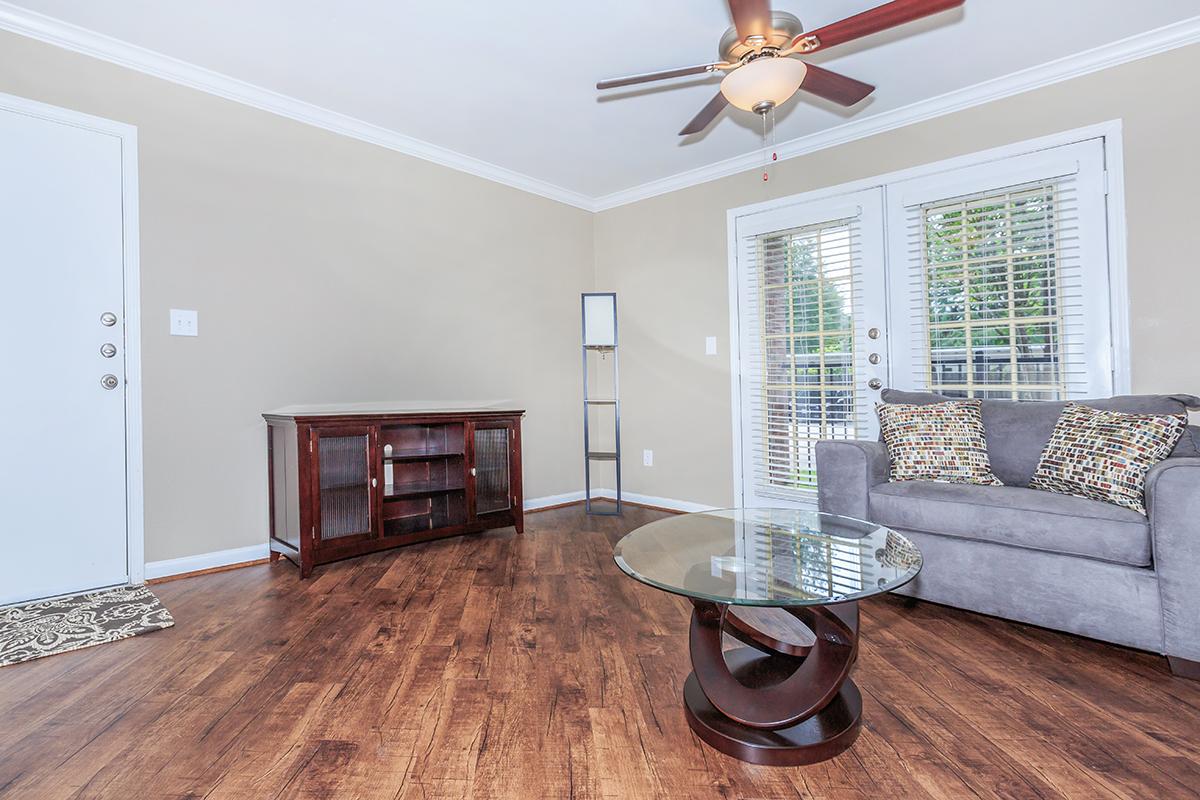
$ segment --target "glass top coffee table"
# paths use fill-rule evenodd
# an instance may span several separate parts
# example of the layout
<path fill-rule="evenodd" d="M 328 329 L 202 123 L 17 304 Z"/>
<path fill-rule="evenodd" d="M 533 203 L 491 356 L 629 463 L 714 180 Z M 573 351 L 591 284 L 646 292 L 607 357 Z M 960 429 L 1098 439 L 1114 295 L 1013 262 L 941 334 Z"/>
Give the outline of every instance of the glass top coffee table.
<path fill-rule="evenodd" d="M 694 605 L 690 629 L 691 672 L 684 685 L 684 707 L 690 726 L 703 741 L 726 754 L 755 763 L 777 765 L 809 764 L 828 759 L 852 745 L 861 727 L 861 695 L 848 675 L 857 656 L 858 600 L 891 591 L 916 577 L 923 562 L 918 548 L 901 534 L 873 523 L 809 510 L 764 508 L 719 510 L 674 516 L 645 525 L 622 538 L 613 550 L 617 565 L 631 577 L 655 588 L 689 598 Z M 722 653 L 722 631 L 749 646 Z"/>

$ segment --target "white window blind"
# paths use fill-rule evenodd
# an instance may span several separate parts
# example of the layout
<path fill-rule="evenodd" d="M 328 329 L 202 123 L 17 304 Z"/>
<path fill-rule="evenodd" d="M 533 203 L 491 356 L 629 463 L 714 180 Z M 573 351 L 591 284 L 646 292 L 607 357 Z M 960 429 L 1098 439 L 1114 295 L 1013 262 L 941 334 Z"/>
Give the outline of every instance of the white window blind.
<path fill-rule="evenodd" d="M 901 297 L 893 297 L 893 327 L 908 329 L 894 343 L 894 384 L 906 388 L 923 388 L 951 396 L 1040 400 L 1106 395 L 1112 387 L 1102 153 L 1084 143 L 1057 149 L 1065 152 L 1021 157 L 899 186 L 904 224 L 898 261 L 902 266 Z"/>
<path fill-rule="evenodd" d="M 913 293 L 912 316 L 920 316 L 925 328 L 922 351 L 918 355 L 925 370 L 924 384 L 934 391 L 952 396 L 1024 399 L 1058 399 L 1067 395 L 1067 383 L 1078 373 L 1083 354 L 1081 338 L 1073 334 L 1076 313 L 1082 308 L 1076 295 L 1081 286 L 1077 259 L 1070 258 L 1075 231 L 1071 182 L 1055 180 L 920 207 L 915 213 L 921 269 Z"/>
<path fill-rule="evenodd" d="M 861 288 L 859 219 L 856 215 L 758 235 L 747 240 L 754 269 L 747 274 L 746 305 L 757 342 L 743 376 L 747 380 L 751 405 L 747 407 L 756 495 L 792 499 L 810 496 L 816 485 L 814 446 L 819 439 L 850 439 L 860 437 L 868 407 L 856 377 L 856 362 L 861 357 L 855 342 Z"/>

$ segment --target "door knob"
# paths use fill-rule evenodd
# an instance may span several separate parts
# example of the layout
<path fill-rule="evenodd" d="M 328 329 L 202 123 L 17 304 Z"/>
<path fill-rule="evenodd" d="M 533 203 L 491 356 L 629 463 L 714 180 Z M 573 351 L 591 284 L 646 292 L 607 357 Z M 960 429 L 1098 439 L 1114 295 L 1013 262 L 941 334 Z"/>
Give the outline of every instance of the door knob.
<path fill-rule="evenodd" d="M 111 358 L 115 356 L 117 350 L 114 344 L 110 343 L 103 343 L 100 348 L 100 354 L 105 358 Z"/>
<path fill-rule="evenodd" d="M 112 374 L 105 374 L 100 381 L 104 389 L 111 390 L 116 389 L 120 382 L 116 376 Z"/>
<path fill-rule="evenodd" d="M 881 360 L 880 354 L 876 353 L 870 353 L 868 357 L 869 364 L 875 365 L 879 364 Z"/>
<path fill-rule="evenodd" d="M 881 388 L 882 384 L 881 380 L 877 378 L 873 378 L 868 381 L 868 387 L 873 390 L 877 390 Z"/>
<path fill-rule="evenodd" d="M 117 316 L 111 312 L 103 312 L 100 317 L 100 321 L 103 326 L 110 327 L 114 326 L 117 321 Z"/>
<path fill-rule="evenodd" d="M 875 340 L 879 338 L 880 334 L 880 329 L 873 327 L 868 330 L 867 335 L 869 339 Z"/>

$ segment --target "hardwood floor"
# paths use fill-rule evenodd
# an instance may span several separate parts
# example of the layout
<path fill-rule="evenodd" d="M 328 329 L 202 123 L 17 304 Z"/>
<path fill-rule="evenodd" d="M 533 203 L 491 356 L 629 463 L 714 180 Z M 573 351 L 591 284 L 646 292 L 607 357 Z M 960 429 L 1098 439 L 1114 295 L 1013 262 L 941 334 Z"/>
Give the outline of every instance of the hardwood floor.
<path fill-rule="evenodd" d="M 571 507 L 528 516 L 526 535 L 503 531 L 439 541 L 322 567 L 305 583 L 289 564 L 261 565 L 154 586 L 178 623 L 173 629 L 0 670 L 0 798 L 837 798 L 1168 798 L 1200 796 L 1200 683 L 1171 677 L 1162 658 L 945 608 L 885 598 L 863 603 L 861 653 L 854 677 L 864 695 L 864 733 L 850 750 L 832 761 L 804 768 L 754 768 L 702 746 L 685 725 L 680 693 L 688 667 L 688 603 L 621 576 L 610 556 L 619 534 L 662 514 L 630 507 L 623 519 L 589 518 Z"/>

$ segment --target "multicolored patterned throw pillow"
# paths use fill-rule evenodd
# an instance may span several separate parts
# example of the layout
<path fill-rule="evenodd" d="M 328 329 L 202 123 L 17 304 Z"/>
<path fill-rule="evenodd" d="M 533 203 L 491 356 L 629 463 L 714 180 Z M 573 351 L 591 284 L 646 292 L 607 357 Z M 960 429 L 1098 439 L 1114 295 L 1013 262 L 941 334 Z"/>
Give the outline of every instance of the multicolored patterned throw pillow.
<path fill-rule="evenodd" d="M 1033 488 L 1108 502 L 1146 514 L 1143 499 L 1145 477 L 1149 468 L 1168 456 L 1186 429 L 1186 415 L 1137 414 L 1095 409 L 1076 403 L 1068 403 L 1061 413 L 1029 485 Z"/>
<path fill-rule="evenodd" d="M 895 481 L 925 480 L 986 485 L 1003 485 L 992 472 L 987 452 L 985 433 L 981 417 L 981 400 L 973 399 L 948 401 L 924 405 L 900 404 L 877 404 L 876 409 L 880 421 L 882 437 L 887 447 L 891 463 L 890 480 Z"/>

